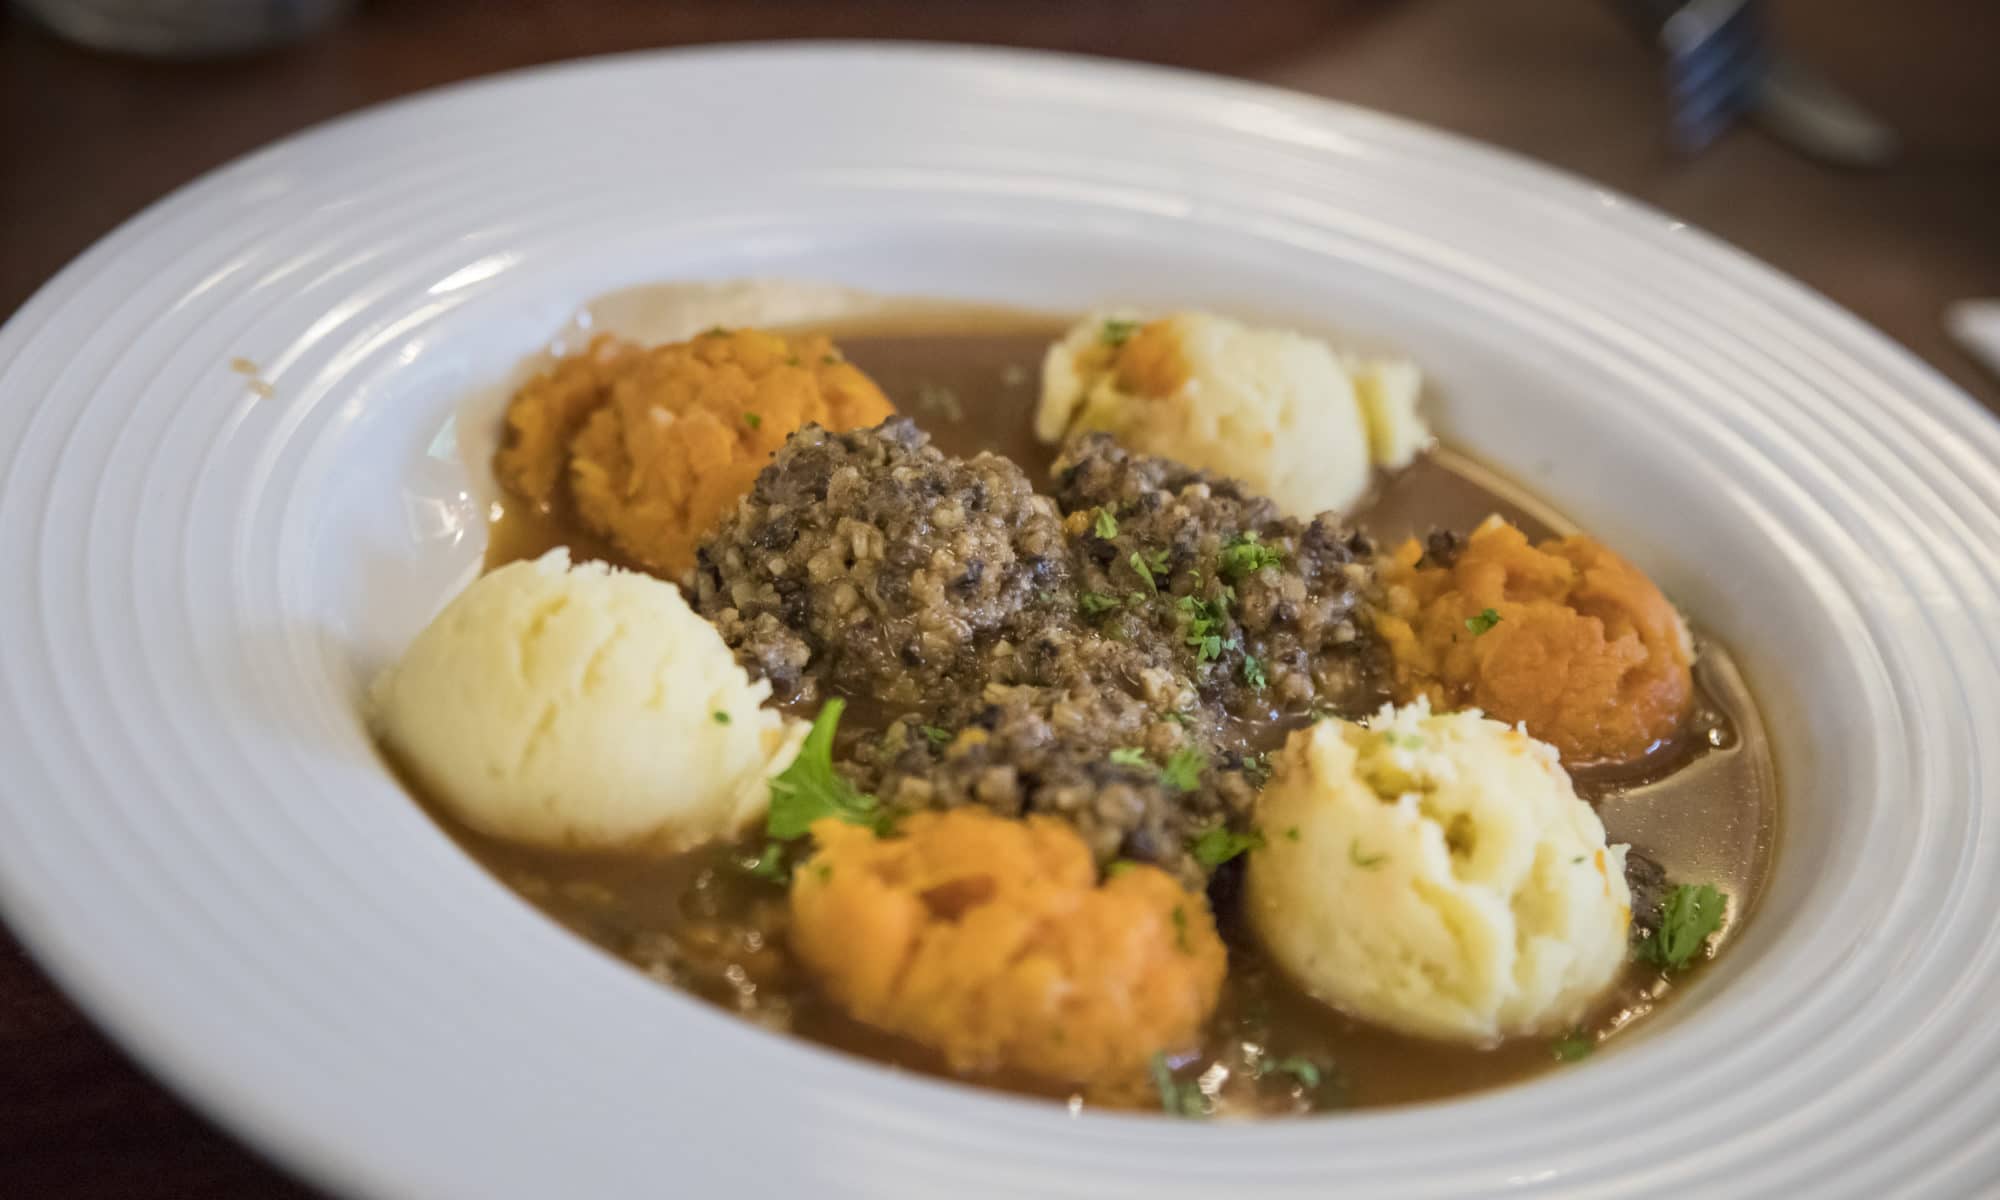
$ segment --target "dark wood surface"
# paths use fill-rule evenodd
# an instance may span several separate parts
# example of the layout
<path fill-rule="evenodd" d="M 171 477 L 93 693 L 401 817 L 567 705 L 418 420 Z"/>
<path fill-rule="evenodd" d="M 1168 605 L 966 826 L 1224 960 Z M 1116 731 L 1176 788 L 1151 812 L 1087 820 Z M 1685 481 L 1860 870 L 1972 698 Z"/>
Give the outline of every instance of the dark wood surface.
<path fill-rule="evenodd" d="M 281 53 L 225 63 L 163 65 L 96 55 L 58 43 L 16 17 L 0 16 L 0 316 L 11 312 L 70 257 L 165 192 L 262 143 L 332 116 L 429 86 L 538 62 L 650 46 L 781 37 L 892 37 L 1031 45 L 1145 59 L 1252 77 L 1417 118 L 1530 154 L 1634 195 L 1733 241 L 1848 306 L 1928 360 L 1990 407 L 2000 408 L 2000 386 L 1948 343 L 1938 317 L 1952 299 L 2000 295 L 2000 73 L 1985 68 L 1994 51 L 1987 0 L 1790 0 L 1773 6 L 1786 42 L 1900 127 L 1910 143 L 1905 159 L 1888 172 L 1852 173 L 1809 163 L 1751 131 L 1736 131 L 1703 156 L 1684 161 L 1666 148 L 1658 67 L 1593 0 L 891 0 L 518 0 L 376 0 L 327 37 Z M 237 1145 L 156 1085 L 54 991 L 24 952 L 0 932 L 0 1197 L 277 1197 L 312 1194 Z"/>

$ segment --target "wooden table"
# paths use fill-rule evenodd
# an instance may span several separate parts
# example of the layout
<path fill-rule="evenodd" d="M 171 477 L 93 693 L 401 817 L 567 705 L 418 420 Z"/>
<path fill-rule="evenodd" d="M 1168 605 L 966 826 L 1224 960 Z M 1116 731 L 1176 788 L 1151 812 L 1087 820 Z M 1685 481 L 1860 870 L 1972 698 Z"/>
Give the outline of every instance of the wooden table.
<path fill-rule="evenodd" d="M 1688 162 L 1667 151 L 1657 66 L 1593 0 L 1151 0 L 797 0 L 754 4 L 716 0 L 376 0 L 338 31 L 304 47 L 250 61 L 197 65 L 154 64 L 90 55 L 0 15 L 0 314 L 10 313 L 70 257 L 166 191 L 269 140 L 359 107 L 444 82 L 554 59 L 648 46 L 779 37 L 901 37 L 1033 45 L 1153 60 L 1243 75 L 1399 113 L 1522 151 L 1634 195 L 1743 246 L 1874 322 L 1997 410 L 2000 386 L 1948 343 L 1937 318 L 1948 301 L 2000 290 L 2000 74 L 1983 69 L 1995 46 L 1977 18 L 1985 0 L 1791 0 L 1775 7 L 1788 42 L 1907 133 L 1910 152 L 1893 171 L 1858 175 L 1812 164 L 1748 131 Z M 0 1196 L 267 1197 L 310 1194 L 246 1152 L 149 1080 L 50 987 L 23 952 L 0 933 Z"/>

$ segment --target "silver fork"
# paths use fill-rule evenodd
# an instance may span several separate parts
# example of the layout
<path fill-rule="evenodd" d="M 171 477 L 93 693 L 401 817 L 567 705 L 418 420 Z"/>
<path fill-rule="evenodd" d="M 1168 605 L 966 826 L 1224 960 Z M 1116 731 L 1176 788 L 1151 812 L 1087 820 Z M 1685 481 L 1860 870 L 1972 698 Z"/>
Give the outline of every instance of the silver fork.
<path fill-rule="evenodd" d="M 1616 5 L 1643 37 L 1664 53 L 1671 108 L 1670 134 L 1675 146 L 1688 154 L 1703 149 L 1744 115 L 1753 116 L 1766 131 L 1814 157 L 1848 166 L 1881 166 L 1894 159 L 1900 144 L 1894 132 L 1811 70 L 1778 52 L 1770 35 L 1760 0 L 1616 0 Z"/>

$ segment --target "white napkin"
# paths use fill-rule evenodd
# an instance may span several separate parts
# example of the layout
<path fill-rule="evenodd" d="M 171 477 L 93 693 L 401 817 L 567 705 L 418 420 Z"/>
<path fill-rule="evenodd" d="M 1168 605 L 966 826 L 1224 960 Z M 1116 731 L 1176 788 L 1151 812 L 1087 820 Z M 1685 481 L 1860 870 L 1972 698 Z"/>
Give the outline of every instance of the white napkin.
<path fill-rule="evenodd" d="M 1946 308 L 1945 320 L 1947 329 L 1963 348 L 1996 375 L 2000 377 L 2000 300 L 1983 299 L 1957 302 Z"/>

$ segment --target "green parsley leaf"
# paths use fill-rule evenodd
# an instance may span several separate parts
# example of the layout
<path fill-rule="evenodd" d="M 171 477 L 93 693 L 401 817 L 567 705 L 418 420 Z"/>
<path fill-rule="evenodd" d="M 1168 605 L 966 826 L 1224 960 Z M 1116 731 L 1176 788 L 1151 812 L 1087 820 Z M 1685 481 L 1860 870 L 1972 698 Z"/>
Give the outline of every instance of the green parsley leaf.
<path fill-rule="evenodd" d="M 1177 948 L 1184 954 L 1192 954 L 1193 950 L 1188 940 L 1188 923 L 1184 905 L 1176 904 L 1171 911 L 1170 917 L 1175 930 Z"/>
<path fill-rule="evenodd" d="M 1701 953 L 1708 940 L 1722 926 L 1727 904 L 1727 896 L 1711 884 L 1691 885 L 1684 884 L 1676 887 L 1662 905 L 1659 924 L 1653 933 L 1641 940 L 1636 949 L 1639 958 L 1669 970 L 1682 970 Z"/>
<path fill-rule="evenodd" d="M 722 710 L 715 710 L 712 714 L 712 718 L 714 722 L 720 725 L 727 725 L 731 724 L 732 720 L 731 714 Z"/>
<path fill-rule="evenodd" d="M 1177 710 L 1166 713 L 1165 718 L 1185 727 L 1192 727 L 1195 722 L 1195 716 L 1189 711 Z"/>
<path fill-rule="evenodd" d="M 1195 650 L 1197 663 L 1211 662 L 1219 658 L 1226 643 L 1218 631 L 1223 627 L 1227 617 L 1227 599 L 1205 600 L 1191 594 L 1177 598 L 1175 607 L 1185 625 L 1183 637 L 1184 643 Z"/>
<path fill-rule="evenodd" d="M 1176 1079 L 1171 1065 L 1163 1053 L 1155 1053 L 1149 1061 L 1149 1070 L 1164 1113 L 1172 1116 L 1187 1118 L 1200 1118 L 1209 1114 L 1209 1103 L 1195 1082 L 1182 1083 Z"/>
<path fill-rule="evenodd" d="M 1100 539 L 1109 540 L 1118 537 L 1118 523 L 1115 515 L 1110 509 L 1100 507 L 1097 512 L 1093 527 L 1093 533 Z"/>
<path fill-rule="evenodd" d="M 1169 570 L 1168 564 L 1169 554 L 1165 549 L 1148 553 L 1135 551 L 1129 556 L 1128 563 L 1141 578 L 1149 590 L 1155 594 L 1159 593 L 1158 580 L 1166 578 Z"/>
<path fill-rule="evenodd" d="M 1125 343 L 1140 328 L 1140 322 L 1133 319 L 1105 319 L 1100 331 L 1100 340 L 1105 344 L 1116 347 Z"/>
<path fill-rule="evenodd" d="M 1281 549 L 1262 544 L 1258 532 L 1247 531 L 1238 535 L 1225 545 L 1219 556 L 1219 570 L 1226 578 L 1237 579 L 1253 574 L 1267 566 L 1280 565 L 1284 560 L 1284 553 Z"/>
<path fill-rule="evenodd" d="M 1255 784 L 1259 786 L 1268 781 L 1272 771 L 1268 754 L 1258 753 L 1244 755 L 1242 767 L 1244 774 Z"/>
<path fill-rule="evenodd" d="M 1122 602 L 1118 597 L 1096 592 L 1085 591 L 1079 595 L 1079 609 L 1085 617 L 1096 617 L 1119 608 Z"/>
<path fill-rule="evenodd" d="M 821 365 L 835 365 L 842 361 L 838 356 L 832 353 L 827 353 L 822 356 Z"/>
<path fill-rule="evenodd" d="M 1182 746 L 1170 755 L 1161 773 L 1162 782 L 1172 790 L 1180 792 L 1194 791 L 1199 785 L 1200 776 L 1207 764 L 1206 755 L 1196 746 Z"/>
<path fill-rule="evenodd" d="M 719 325 L 711 327 L 704 332 L 703 336 L 727 336 L 729 332 L 728 328 Z"/>
<path fill-rule="evenodd" d="M 1484 634 L 1490 630 L 1502 620 L 1501 616 L 1495 609 L 1488 607 L 1476 616 L 1466 619 L 1464 623 L 1466 628 L 1475 636 Z"/>
<path fill-rule="evenodd" d="M 786 361 L 786 365 L 793 366 L 797 366 L 801 365 L 801 361 L 796 354 L 788 356 Z"/>
<path fill-rule="evenodd" d="M 1596 1047 L 1595 1039 L 1581 1030 L 1576 1030 L 1553 1043 L 1551 1049 L 1554 1058 L 1561 1062 L 1574 1062 L 1589 1056 Z"/>
<path fill-rule="evenodd" d="M 1125 873 L 1135 868 L 1138 864 L 1131 860 L 1123 859 L 1117 859 L 1107 863 L 1104 869 L 1104 877 L 1108 879 Z"/>
<path fill-rule="evenodd" d="M 743 420 L 751 429 L 755 430 L 761 428 L 762 419 L 760 414 L 753 412 L 745 412 L 743 415 Z"/>
<path fill-rule="evenodd" d="M 1301 832 L 1298 826 L 1291 826 L 1285 832 L 1285 836 L 1288 841 L 1297 842 L 1301 840 Z"/>
<path fill-rule="evenodd" d="M 1265 845 L 1261 833 L 1254 830 L 1242 833 L 1233 832 L 1222 826 L 1217 826 L 1203 832 L 1192 844 L 1191 851 L 1197 862 L 1205 868 L 1214 868 L 1248 851 Z"/>
<path fill-rule="evenodd" d="M 861 792 L 834 768 L 832 760 L 833 739 L 845 702 L 834 698 L 824 703 L 793 762 L 770 782 L 770 805 L 767 817 L 767 835 L 776 840 L 789 840 L 805 835 L 816 820 L 829 817 L 886 831 L 887 817 L 874 797 Z"/>
<path fill-rule="evenodd" d="M 783 844 L 771 840 L 757 857 L 739 860 L 739 865 L 749 875 L 775 883 L 781 884 L 789 881 L 789 868 L 785 861 Z"/>
<path fill-rule="evenodd" d="M 1151 767 L 1151 761 L 1143 750 L 1135 747 L 1122 747 L 1112 750 L 1108 756 L 1109 761 L 1116 765 L 1132 767 Z"/>
<path fill-rule="evenodd" d="M 1283 1058 L 1259 1058 L 1254 1075 L 1259 1079 L 1282 1075 L 1292 1076 L 1307 1090 L 1318 1089 L 1323 1079 L 1321 1070 L 1315 1063 L 1301 1056 L 1291 1056 Z"/>
<path fill-rule="evenodd" d="M 951 742 L 955 736 L 951 730 L 933 725 L 920 725 L 919 730 L 934 747 L 941 748 Z"/>
<path fill-rule="evenodd" d="M 1350 842 L 1350 861 L 1354 866 L 1364 869 L 1374 869 L 1386 861 L 1388 856 L 1382 853 L 1372 854 L 1363 854 L 1357 839 Z"/>
<path fill-rule="evenodd" d="M 1253 688 L 1261 690 L 1267 686 L 1268 680 L 1261 661 L 1255 656 L 1245 653 L 1242 663 L 1242 671 L 1245 681 Z"/>
<path fill-rule="evenodd" d="M 1392 731 L 1383 731 L 1380 736 L 1383 742 L 1387 745 L 1413 751 L 1424 749 L 1427 744 L 1424 738 L 1417 734 L 1405 734 Z"/>

